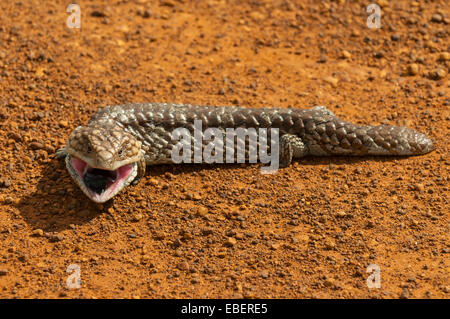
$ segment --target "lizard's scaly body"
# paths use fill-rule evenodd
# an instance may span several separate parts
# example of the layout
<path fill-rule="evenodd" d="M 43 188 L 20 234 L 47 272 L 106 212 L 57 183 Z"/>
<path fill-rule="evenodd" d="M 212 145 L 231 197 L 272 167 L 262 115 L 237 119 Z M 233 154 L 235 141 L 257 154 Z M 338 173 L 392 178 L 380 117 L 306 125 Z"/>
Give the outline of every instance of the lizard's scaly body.
<path fill-rule="evenodd" d="M 209 128 L 219 128 L 225 136 L 226 128 L 255 128 L 257 133 L 259 128 L 277 128 L 279 132 L 279 150 L 281 167 L 289 165 L 293 157 L 335 155 L 416 155 L 428 153 L 434 149 L 432 141 L 423 134 L 408 128 L 388 125 L 372 126 L 363 126 L 350 123 L 339 119 L 331 111 L 321 106 L 310 109 L 256 108 L 200 106 L 157 103 L 131 104 L 106 107 L 100 110 L 92 117 L 87 126 L 76 128 L 69 138 L 66 148 L 67 156 L 66 161 L 69 172 L 84 192 L 94 201 L 104 202 L 133 181 L 137 182 L 145 172 L 145 165 L 164 163 L 172 163 L 171 153 L 174 146 L 178 141 L 172 139 L 172 132 L 178 128 L 185 128 L 194 135 L 194 120 L 200 120 L 203 132 Z M 115 179 L 120 179 L 119 183 L 113 183 L 111 189 L 104 189 L 107 185 L 95 179 L 95 175 L 107 178 L 110 171 L 114 172 Z M 97 191 L 93 191 L 86 184 L 90 184 Z M 203 147 L 211 141 L 205 140 Z"/>

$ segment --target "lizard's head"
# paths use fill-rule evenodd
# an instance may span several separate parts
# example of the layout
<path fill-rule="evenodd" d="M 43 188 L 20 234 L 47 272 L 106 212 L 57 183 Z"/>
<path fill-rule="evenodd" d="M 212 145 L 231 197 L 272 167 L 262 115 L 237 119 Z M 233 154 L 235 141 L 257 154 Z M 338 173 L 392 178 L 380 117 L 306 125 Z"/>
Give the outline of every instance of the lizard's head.
<path fill-rule="evenodd" d="M 66 146 L 66 150 L 68 154 L 66 158 L 66 165 L 70 174 L 85 194 L 92 200 L 98 203 L 104 203 L 115 195 L 122 189 L 130 184 L 136 177 L 140 178 L 142 174 L 141 170 L 144 159 L 140 141 L 136 140 L 132 135 L 126 132 L 121 127 L 101 127 L 79 126 L 71 133 Z"/>

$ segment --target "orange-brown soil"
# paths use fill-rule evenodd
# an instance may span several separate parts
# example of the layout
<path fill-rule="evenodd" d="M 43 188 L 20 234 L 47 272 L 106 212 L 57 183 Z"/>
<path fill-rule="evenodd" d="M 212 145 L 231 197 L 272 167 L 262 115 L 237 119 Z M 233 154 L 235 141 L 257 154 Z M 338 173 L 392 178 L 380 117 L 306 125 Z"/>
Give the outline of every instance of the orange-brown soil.
<path fill-rule="evenodd" d="M 449 270 L 449 75 L 449 9 L 447 1 L 378 1 L 382 8 L 381 30 L 366 27 L 368 1 L 219 1 L 158 0 L 81 1 L 81 29 L 69 29 L 66 24 L 68 1 L 0 1 L 0 297 L 7 298 L 243 298 L 448 298 L 450 293 Z M 149 168 L 146 177 L 135 187 L 129 187 L 104 206 L 92 203 L 74 184 L 61 161 L 55 159 L 55 150 L 63 146 L 72 129 L 85 123 L 102 106 L 133 102 L 172 102 L 197 104 L 308 108 L 323 104 L 343 119 L 359 123 L 405 125 L 430 135 L 438 148 L 432 153 L 418 157 L 304 158 L 272 175 L 261 175 L 259 165 L 167 165 Z M 67 289 L 68 265 L 80 265 L 82 285 L 80 289 Z M 381 288 L 369 289 L 366 283 L 370 263 L 380 266 Z"/>

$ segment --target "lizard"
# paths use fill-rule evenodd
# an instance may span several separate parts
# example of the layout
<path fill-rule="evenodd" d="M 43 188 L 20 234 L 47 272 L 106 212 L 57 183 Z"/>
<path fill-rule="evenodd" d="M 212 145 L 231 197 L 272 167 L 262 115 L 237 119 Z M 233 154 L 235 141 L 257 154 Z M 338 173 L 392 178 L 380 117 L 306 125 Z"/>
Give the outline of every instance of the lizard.
<path fill-rule="evenodd" d="M 135 185 L 143 178 L 148 165 L 174 163 L 171 154 L 178 141 L 173 139 L 172 132 L 178 128 L 184 128 L 191 132 L 195 129 L 194 122 L 200 122 L 204 131 L 208 128 L 218 128 L 225 134 L 226 128 L 277 128 L 279 133 L 278 146 L 280 168 L 290 165 L 293 158 L 300 158 L 306 156 L 361 156 L 382 155 L 407 156 L 425 154 L 435 149 L 433 141 L 425 135 L 413 129 L 390 125 L 371 126 L 354 124 L 340 119 L 324 106 L 317 106 L 310 109 L 284 108 L 249 108 L 233 106 L 204 106 L 185 104 L 157 103 L 136 103 L 132 104 L 106 106 L 93 115 L 86 126 L 78 126 L 71 133 L 64 148 L 58 150 L 57 156 L 65 159 L 66 166 L 70 175 L 83 192 L 94 202 L 105 203 L 130 184 Z M 203 149 L 209 141 L 205 140 L 202 145 Z M 245 156 L 248 158 L 248 148 Z"/>

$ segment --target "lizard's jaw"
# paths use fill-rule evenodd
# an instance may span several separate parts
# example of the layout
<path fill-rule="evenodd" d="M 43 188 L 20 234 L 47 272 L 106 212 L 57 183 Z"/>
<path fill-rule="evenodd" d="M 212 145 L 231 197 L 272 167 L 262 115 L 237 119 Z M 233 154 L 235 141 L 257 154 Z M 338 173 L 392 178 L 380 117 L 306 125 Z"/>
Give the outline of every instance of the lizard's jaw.
<path fill-rule="evenodd" d="M 114 170 L 109 170 L 92 167 L 86 162 L 79 158 L 70 155 L 66 157 L 66 165 L 70 174 L 85 194 L 93 201 L 99 203 L 103 203 L 107 201 L 117 194 L 121 190 L 133 181 L 137 174 L 137 163 L 126 164 Z"/>

